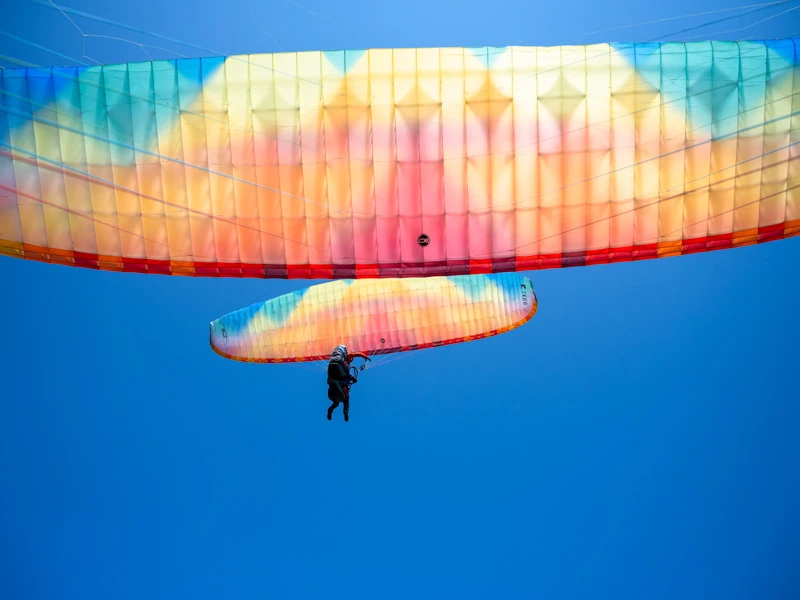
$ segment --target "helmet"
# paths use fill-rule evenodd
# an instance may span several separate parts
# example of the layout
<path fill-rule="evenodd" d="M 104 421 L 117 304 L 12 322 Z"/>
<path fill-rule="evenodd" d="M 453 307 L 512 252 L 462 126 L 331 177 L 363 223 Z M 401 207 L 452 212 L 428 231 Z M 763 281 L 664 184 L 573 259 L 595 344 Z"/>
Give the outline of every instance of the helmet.
<path fill-rule="evenodd" d="M 347 350 L 345 345 L 339 345 L 333 350 L 330 362 L 336 362 L 340 363 L 345 364 L 349 363 L 349 358 L 347 354 Z"/>

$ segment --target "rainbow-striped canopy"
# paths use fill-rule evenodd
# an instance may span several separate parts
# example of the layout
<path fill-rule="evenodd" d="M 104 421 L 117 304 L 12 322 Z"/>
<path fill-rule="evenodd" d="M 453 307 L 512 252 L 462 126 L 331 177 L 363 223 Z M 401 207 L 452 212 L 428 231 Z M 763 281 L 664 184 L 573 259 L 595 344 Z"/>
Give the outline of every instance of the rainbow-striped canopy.
<path fill-rule="evenodd" d="M 530 280 L 516 272 L 483 275 L 377 280 L 335 281 L 302 289 L 225 315 L 210 324 L 210 342 L 213 349 L 224 357 L 245 362 L 270 363 L 311 361 L 327 359 L 338 344 L 345 344 L 349 351 L 363 352 L 371 356 L 421 349 L 470 341 L 504 333 L 521 326 L 531 319 L 537 310 L 538 302 Z"/>
<path fill-rule="evenodd" d="M 751 244 L 797 235 L 800 226 L 800 38 L 774 41 L 617 44 L 559 47 L 449 48 L 289 53 L 162 61 L 79 68 L 0 69 L 0 252 L 11 256 L 109 270 L 204 276 L 324 278 L 401 277 L 538 269 L 653 258 Z"/>

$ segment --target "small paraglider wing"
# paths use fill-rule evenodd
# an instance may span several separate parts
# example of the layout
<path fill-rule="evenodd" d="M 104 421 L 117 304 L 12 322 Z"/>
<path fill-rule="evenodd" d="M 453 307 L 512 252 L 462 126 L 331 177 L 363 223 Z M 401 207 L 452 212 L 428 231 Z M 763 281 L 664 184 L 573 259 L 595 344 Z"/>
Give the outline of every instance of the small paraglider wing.
<path fill-rule="evenodd" d="M 537 308 L 537 300 L 529 278 L 513 273 L 412 279 L 339 281 L 313 286 L 225 315 L 210 324 L 210 343 L 214 350 L 225 357 L 246 362 L 289 362 L 323 360 L 329 358 L 333 349 L 340 344 L 346 345 L 349 352 L 362 352 L 370 356 L 464 342 L 502 333 L 520 326 L 532 318 Z"/>

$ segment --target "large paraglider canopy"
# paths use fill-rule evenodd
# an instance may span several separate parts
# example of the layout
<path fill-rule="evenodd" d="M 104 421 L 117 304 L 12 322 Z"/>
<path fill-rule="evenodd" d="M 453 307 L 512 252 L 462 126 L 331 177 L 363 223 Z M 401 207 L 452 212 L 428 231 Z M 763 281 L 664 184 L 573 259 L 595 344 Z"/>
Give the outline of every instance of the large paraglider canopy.
<path fill-rule="evenodd" d="M 6 255 L 98 269 L 215 277 L 285 277 L 314 278 L 411 277 L 541 269 L 653 258 L 752 244 L 795 235 L 800 231 L 799 163 L 800 38 L 771 41 L 616 44 L 559 47 L 447 48 L 267 54 L 53 69 L 4 69 L 0 74 L 0 251 Z"/>

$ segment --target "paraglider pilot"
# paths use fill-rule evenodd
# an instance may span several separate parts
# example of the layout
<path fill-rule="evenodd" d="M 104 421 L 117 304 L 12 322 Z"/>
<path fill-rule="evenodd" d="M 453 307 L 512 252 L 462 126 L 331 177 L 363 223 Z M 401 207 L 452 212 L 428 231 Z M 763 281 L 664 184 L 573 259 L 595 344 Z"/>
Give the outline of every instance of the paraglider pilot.
<path fill-rule="evenodd" d="M 343 406 L 344 421 L 349 421 L 349 388 L 357 379 L 350 374 L 350 364 L 353 358 L 362 358 L 369 361 L 369 357 L 359 352 L 348 353 L 345 345 L 339 345 L 334 349 L 328 365 L 328 398 L 332 401 L 332 405 L 328 408 L 327 415 L 328 420 L 332 419 L 333 412 L 341 402 Z"/>

